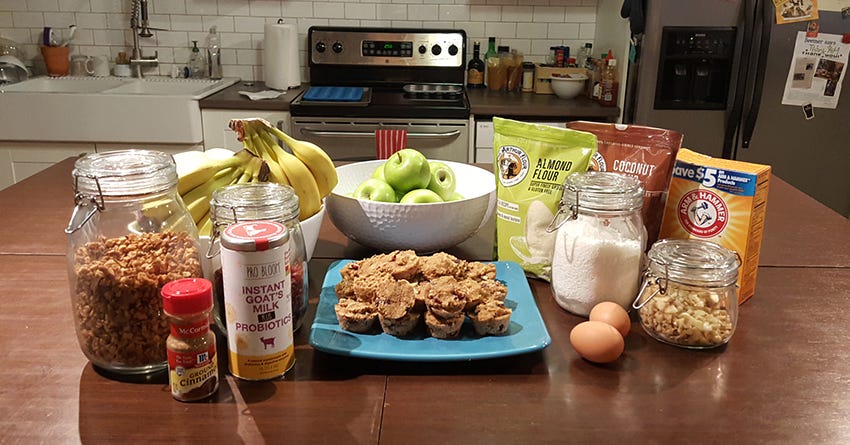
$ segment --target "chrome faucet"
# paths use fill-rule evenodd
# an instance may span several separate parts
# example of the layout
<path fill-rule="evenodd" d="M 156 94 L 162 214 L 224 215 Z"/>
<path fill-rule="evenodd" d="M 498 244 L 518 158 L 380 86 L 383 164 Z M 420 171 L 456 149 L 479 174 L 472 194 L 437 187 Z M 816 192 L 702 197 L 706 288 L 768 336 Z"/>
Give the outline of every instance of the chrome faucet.
<path fill-rule="evenodd" d="M 158 28 L 150 28 L 148 22 L 148 0 L 133 0 L 130 22 L 130 26 L 133 32 L 133 47 L 130 62 L 130 66 L 135 70 L 135 77 L 139 78 L 143 77 L 142 67 L 147 66 L 158 66 L 158 51 L 155 51 L 154 56 L 143 57 L 139 39 L 141 37 L 149 38 L 153 36 L 151 30 L 165 30 Z"/>

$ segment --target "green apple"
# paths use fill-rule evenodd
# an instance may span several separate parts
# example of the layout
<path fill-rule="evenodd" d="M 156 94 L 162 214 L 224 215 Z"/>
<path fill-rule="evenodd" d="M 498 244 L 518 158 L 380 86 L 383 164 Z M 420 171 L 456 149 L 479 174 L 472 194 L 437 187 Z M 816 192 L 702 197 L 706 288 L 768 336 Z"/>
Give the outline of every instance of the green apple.
<path fill-rule="evenodd" d="M 430 181 L 431 171 L 428 161 L 423 154 L 416 150 L 408 148 L 405 148 L 392 155 L 384 164 L 383 171 L 386 182 L 399 192 L 406 193 L 415 189 L 425 189 Z"/>
<path fill-rule="evenodd" d="M 449 198 L 445 199 L 447 201 L 456 201 L 465 199 L 461 194 L 456 191 L 454 192 L 453 192 Z"/>
<path fill-rule="evenodd" d="M 374 201 L 387 202 L 397 202 L 395 190 L 388 184 L 384 181 L 374 178 L 368 178 L 358 186 L 353 194 L 354 198 Z"/>
<path fill-rule="evenodd" d="M 454 193 L 456 186 L 455 176 L 453 171 L 447 164 L 437 161 L 429 161 L 430 171 L 430 180 L 427 189 L 431 190 L 438 194 L 444 200 L 448 200 L 452 193 Z"/>
<path fill-rule="evenodd" d="M 419 188 L 421 189 L 415 189 L 408 192 L 403 196 L 399 202 L 404 204 L 423 203 L 432 203 L 443 202 L 442 198 L 436 193 L 431 190 Z"/>
<path fill-rule="evenodd" d="M 377 167 L 373 172 L 371 176 L 373 178 L 379 179 L 383 181 L 386 181 L 383 171 L 384 165 L 383 163 Z"/>

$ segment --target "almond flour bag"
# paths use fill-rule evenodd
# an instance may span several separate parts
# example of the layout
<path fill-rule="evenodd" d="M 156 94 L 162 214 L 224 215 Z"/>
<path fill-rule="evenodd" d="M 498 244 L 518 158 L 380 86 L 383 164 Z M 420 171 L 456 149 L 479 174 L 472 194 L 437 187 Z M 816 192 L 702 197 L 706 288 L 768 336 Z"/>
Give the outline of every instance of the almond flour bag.
<path fill-rule="evenodd" d="M 496 255 L 498 260 L 506 260 L 518 262 L 529 276 L 551 280 L 551 264 L 556 233 L 547 231 L 547 227 L 553 219 L 560 201 L 564 179 L 574 172 L 587 170 L 597 145 L 596 136 L 590 133 L 535 124 L 494 117 L 494 171 L 497 177 L 496 240 Z"/>
<path fill-rule="evenodd" d="M 624 173 L 638 178 L 645 189 L 644 203 L 642 209 L 643 220 L 647 230 L 647 249 L 658 239 L 667 192 L 676 155 L 681 146 L 683 135 L 677 131 L 643 126 L 579 121 L 567 123 L 567 128 L 590 132 L 597 136 L 598 150 L 591 161 L 590 170 Z"/>

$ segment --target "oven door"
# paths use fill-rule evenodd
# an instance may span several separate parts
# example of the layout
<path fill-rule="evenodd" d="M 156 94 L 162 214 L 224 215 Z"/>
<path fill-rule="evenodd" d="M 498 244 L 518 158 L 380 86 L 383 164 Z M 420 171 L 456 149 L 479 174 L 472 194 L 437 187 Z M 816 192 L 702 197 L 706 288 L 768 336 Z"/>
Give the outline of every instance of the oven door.
<path fill-rule="evenodd" d="M 414 148 L 421 152 L 429 159 L 462 162 L 469 162 L 469 120 L 453 119 L 404 119 L 305 117 L 291 117 L 291 133 L 293 137 L 312 142 L 323 148 L 333 160 L 359 161 L 376 159 L 377 153 L 375 131 L 379 129 L 407 129 L 407 147 Z"/>

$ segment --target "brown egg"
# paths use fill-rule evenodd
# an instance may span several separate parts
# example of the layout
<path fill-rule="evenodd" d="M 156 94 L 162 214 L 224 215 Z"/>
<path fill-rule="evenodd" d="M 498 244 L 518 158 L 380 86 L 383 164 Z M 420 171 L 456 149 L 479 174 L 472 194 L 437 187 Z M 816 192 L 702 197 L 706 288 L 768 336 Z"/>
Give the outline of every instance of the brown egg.
<path fill-rule="evenodd" d="M 628 334 L 631 325 L 631 321 L 627 312 L 622 306 L 613 302 L 601 302 L 593 307 L 589 315 L 589 320 L 594 321 L 599 321 L 604 322 L 614 327 L 624 337 Z"/>
<path fill-rule="evenodd" d="M 601 363 L 606 363 L 614 361 L 621 355 L 624 349 L 624 340 L 622 336 L 614 327 L 606 323 L 599 321 L 586 321 L 575 326 L 570 333 L 570 342 L 575 350 L 584 358 L 592 362 Z"/>

